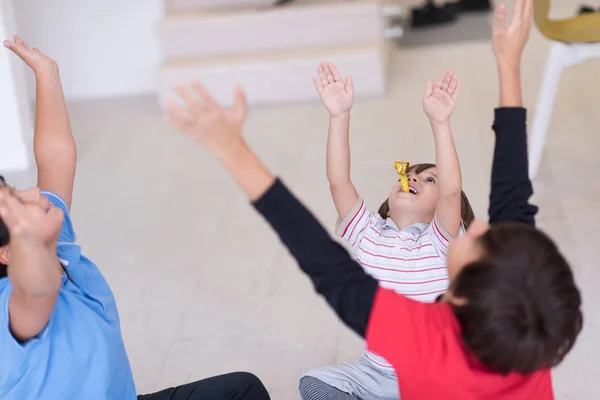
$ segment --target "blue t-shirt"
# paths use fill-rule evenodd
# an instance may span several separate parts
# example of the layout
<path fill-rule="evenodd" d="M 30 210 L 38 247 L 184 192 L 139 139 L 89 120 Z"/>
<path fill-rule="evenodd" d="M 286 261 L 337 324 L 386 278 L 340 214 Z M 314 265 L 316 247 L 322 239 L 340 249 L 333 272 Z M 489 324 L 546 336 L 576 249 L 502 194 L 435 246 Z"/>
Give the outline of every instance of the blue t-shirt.
<path fill-rule="evenodd" d="M 75 242 L 75 235 L 68 210 L 63 200 L 53 192 L 43 192 L 54 205 L 62 209 L 65 215 L 57 247 L 57 254 L 66 272 L 62 277 L 62 284 L 53 313 L 46 327 L 37 337 L 23 344 L 19 344 L 12 335 L 9 329 L 8 304 L 12 288 L 8 278 L 0 278 L 0 400 L 21 400 L 32 399 L 39 400 L 102 399 L 135 400 L 136 396 L 133 378 L 120 330 L 120 325 L 116 303 L 110 288 L 95 264 L 81 254 L 81 248 Z"/>

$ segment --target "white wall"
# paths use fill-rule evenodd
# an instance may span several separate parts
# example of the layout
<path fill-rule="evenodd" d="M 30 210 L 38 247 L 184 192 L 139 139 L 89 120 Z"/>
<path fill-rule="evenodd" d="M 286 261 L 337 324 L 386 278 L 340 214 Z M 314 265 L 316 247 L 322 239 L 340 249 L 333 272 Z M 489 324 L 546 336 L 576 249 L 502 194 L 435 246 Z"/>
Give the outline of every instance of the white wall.
<path fill-rule="evenodd" d="M 23 71 L 23 64 L 7 49 L 1 46 L 0 51 L 0 173 L 8 179 L 10 184 L 21 186 L 8 178 L 16 175 L 21 176 L 29 170 L 33 160 L 31 148 L 32 138 L 32 124 L 31 113 L 27 103 L 26 88 Z M 14 29 L 14 20 L 11 0 L 1 0 L 0 5 L 0 38 L 5 39 L 8 31 Z"/>
<path fill-rule="evenodd" d="M 15 11 L 19 33 L 30 45 L 34 45 L 56 59 L 59 63 L 66 97 L 70 99 L 117 96 L 150 93 L 156 90 L 157 85 L 156 74 L 160 61 L 156 27 L 163 14 L 163 0 L 15 0 Z"/>

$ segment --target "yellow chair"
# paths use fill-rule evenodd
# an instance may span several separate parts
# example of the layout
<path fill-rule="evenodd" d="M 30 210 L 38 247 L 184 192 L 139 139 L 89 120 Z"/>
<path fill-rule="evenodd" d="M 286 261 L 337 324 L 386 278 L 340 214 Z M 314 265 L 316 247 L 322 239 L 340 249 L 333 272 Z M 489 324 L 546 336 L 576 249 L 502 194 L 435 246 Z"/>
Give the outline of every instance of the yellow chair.
<path fill-rule="evenodd" d="M 548 18 L 550 10 L 551 0 L 534 0 L 534 18 L 535 24 L 541 33 L 546 37 L 552 40 L 567 43 L 600 42 L 600 12 L 584 14 L 567 19 L 553 20 Z"/>
<path fill-rule="evenodd" d="M 584 14 L 567 19 L 553 20 L 548 18 L 550 10 L 550 0 L 534 0 L 534 22 L 539 31 L 552 42 L 542 81 L 537 104 L 535 117 L 531 133 L 530 156 L 530 164 L 529 175 L 532 180 L 537 174 L 541 160 L 553 106 L 563 67 L 575 65 L 591 58 L 600 58 L 600 13 L 594 13 Z"/>

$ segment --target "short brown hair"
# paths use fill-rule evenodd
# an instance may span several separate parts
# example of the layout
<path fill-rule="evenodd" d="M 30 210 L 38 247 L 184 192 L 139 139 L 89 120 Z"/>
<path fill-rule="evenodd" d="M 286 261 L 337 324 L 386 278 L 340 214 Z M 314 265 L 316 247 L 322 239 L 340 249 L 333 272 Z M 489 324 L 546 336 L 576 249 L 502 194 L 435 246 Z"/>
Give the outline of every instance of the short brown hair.
<path fill-rule="evenodd" d="M 583 326 L 580 293 L 575 283 L 570 266 L 549 237 L 532 226 L 521 223 L 504 223 L 493 226 L 479 239 L 485 254 L 483 258 L 466 266 L 453 281 L 450 288 L 454 297 L 466 300 L 464 305 L 451 305 L 460 326 L 463 340 L 485 366 L 497 372 L 505 374 L 512 372 L 527 374 L 543 368 L 550 368 L 559 364 L 572 347 Z"/>
<path fill-rule="evenodd" d="M 461 218 L 465 231 L 475 218 L 475 216 L 469 201 L 464 191 L 461 191 Z M 422 163 L 420 164 L 415 164 L 408 168 L 407 172 L 414 172 L 415 174 L 419 174 L 429 169 L 436 167 L 436 164 L 426 163 Z M 389 216 L 389 202 L 387 198 L 381 205 L 378 211 L 379 215 L 385 220 Z"/>

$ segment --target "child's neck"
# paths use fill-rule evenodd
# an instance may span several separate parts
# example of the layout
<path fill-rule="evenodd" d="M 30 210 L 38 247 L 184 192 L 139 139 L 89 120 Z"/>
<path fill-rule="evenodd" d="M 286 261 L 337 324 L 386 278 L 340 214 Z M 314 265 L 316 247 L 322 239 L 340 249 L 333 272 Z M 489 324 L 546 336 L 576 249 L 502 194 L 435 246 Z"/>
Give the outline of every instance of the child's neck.
<path fill-rule="evenodd" d="M 400 231 L 408 227 L 417 223 L 426 223 L 428 222 L 420 221 L 418 217 L 406 213 L 399 215 L 395 215 L 390 213 L 390 217 L 394 222 Z"/>

